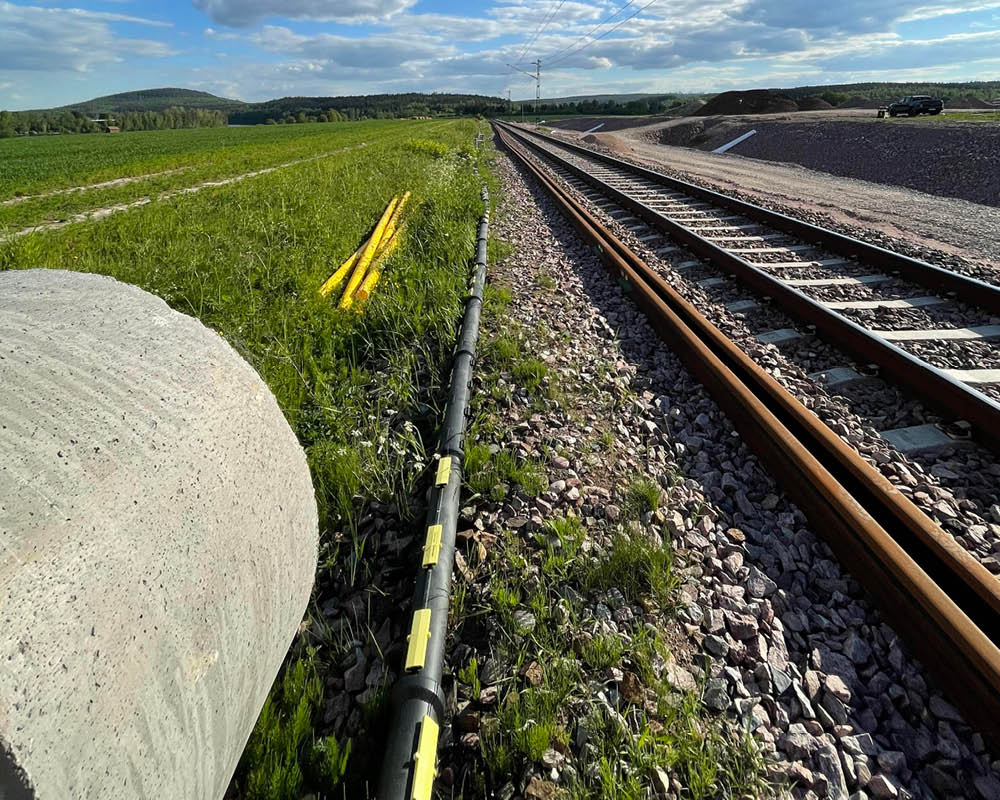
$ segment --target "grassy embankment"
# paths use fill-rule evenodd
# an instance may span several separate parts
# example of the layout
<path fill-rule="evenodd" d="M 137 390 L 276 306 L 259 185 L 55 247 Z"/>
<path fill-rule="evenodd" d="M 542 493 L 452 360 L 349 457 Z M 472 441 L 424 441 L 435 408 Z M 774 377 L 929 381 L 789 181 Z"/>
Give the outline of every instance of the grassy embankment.
<path fill-rule="evenodd" d="M 0 270 L 40 267 L 101 273 L 140 286 L 218 331 L 255 367 L 269 385 L 307 453 L 320 510 L 321 552 L 317 586 L 348 563 L 351 575 L 365 572 L 365 542 L 355 532 L 368 500 L 403 501 L 414 494 L 433 444 L 481 206 L 481 178 L 473 172 L 475 121 L 304 125 L 281 129 L 198 130 L 136 135 L 174 148 L 145 159 L 125 134 L 100 151 L 108 139 L 85 137 L 87 150 L 75 164 L 39 168 L 33 182 L 3 174 L 0 193 L 9 195 L 14 184 L 31 191 L 196 163 L 211 168 L 253 169 L 313 153 L 339 150 L 365 140 L 369 145 L 227 186 L 162 201 L 107 218 L 0 242 Z M 334 789 L 344 771 L 377 770 L 379 742 L 354 742 L 354 754 L 345 760 L 346 742 L 312 735 L 322 716 L 325 668 L 343 656 L 343 643 L 323 639 L 321 614 L 311 607 L 305 634 L 297 639 L 248 745 L 232 796 L 275 799 L 298 798 L 307 788 L 337 798 L 344 790 Z M 318 286 L 363 239 L 391 196 L 412 190 L 407 239 L 388 264 L 384 278 L 362 316 L 342 311 L 316 295 Z M 117 168 L 96 167 L 104 152 L 118 159 Z M 15 146 L 48 145 L 47 139 L 14 142 Z M 59 137 L 53 154 L 72 139 Z"/>

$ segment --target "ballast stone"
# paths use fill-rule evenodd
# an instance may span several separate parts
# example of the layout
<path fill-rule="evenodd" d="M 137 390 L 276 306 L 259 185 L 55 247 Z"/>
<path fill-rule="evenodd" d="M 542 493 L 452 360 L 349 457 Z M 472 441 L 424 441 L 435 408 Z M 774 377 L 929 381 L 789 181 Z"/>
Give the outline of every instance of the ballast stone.
<path fill-rule="evenodd" d="M 312 587 L 317 555 L 317 511 L 306 458 L 270 392 L 258 375 L 219 335 L 136 287 L 106 277 L 53 270 L 0 272 L 0 665 L 0 798 L 70 800 L 74 798 L 221 798 L 304 611 Z"/>

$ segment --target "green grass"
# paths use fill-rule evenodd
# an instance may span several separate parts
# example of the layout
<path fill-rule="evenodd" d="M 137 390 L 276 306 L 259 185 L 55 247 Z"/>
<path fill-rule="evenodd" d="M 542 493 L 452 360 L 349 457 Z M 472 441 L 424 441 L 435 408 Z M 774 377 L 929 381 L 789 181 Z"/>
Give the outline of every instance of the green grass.
<path fill-rule="evenodd" d="M 669 607 L 678 582 L 673 572 L 673 556 L 670 548 L 654 546 L 641 530 L 627 532 L 617 532 L 608 551 L 597 566 L 589 570 L 584 580 L 591 589 L 608 590 L 619 589 L 628 602 L 635 602 L 645 597 L 652 597 L 661 608 Z"/>
<path fill-rule="evenodd" d="M 299 798 L 305 784 L 332 789 L 343 782 L 352 747 L 351 742 L 342 743 L 333 737 L 313 738 L 313 724 L 323 693 L 314 653 L 310 652 L 283 672 L 266 701 L 241 759 L 240 770 L 243 776 L 244 796 L 249 800 L 270 800 L 274 798 Z"/>
<path fill-rule="evenodd" d="M 346 587 L 366 585 L 374 573 L 367 542 L 354 527 L 370 500 L 396 503 L 404 522 L 433 448 L 481 205 L 481 180 L 472 169 L 474 121 L 454 122 L 295 126 L 224 131 L 223 143 L 250 142 L 238 157 L 250 168 L 368 140 L 367 146 L 230 185 L 155 203 L 96 221 L 0 242 L 0 270 L 40 267 L 102 273 L 139 286 L 220 333 L 266 380 L 307 454 L 320 513 L 320 591 L 329 581 Z M 347 771 L 346 796 L 359 796 L 359 785 L 374 783 L 380 752 L 376 729 L 387 713 L 386 690 L 376 692 L 364 710 L 363 742 L 330 741 L 314 733 L 322 702 L 322 685 L 327 665 L 343 656 L 342 644 L 322 633 L 322 618 L 312 621 L 308 637 L 298 639 L 260 719 L 238 775 L 240 796 L 257 800 L 297 800 L 302 790 L 330 792 L 337 774 Z M 367 234 L 390 198 L 405 190 L 413 191 L 406 240 L 387 265 L 384 276 L 362 315 L 342 311 L 317 295 L 318 287 Z M 127 139 L 59 136 L 58 148 L 83 138 L 86 152 L 71 166 L 37 171 L 31 181 L 13 175 L 6 155 L 48 140 L 0 142 L 1 187 L 41 187 L 151 169 Z M 167 131 L 148 140 L 176 145 L 155 167 L 219 146 L 218 130 Z M 538 483 L 529 465 L 504 463 L 503 475 L 520 475 L 528 487 Z M 107 153 L 118 158 L 115 169 L 98 167 Z M 217 163 L 238 164 L 217 152 Z M 480 174 L 492 181 L 484 162 Z"/>
<path fill-rule="evenodd" d="M 646 478 L 642 478 L 633 482 L 627 489 L 625 495 L 625 511 L 630 517 L 638 518 L 647 513 L 654 511 L 659 507 L 660 499 L 660 488 L 656 483 Z"/>
<path fill-rule="evenodd" d="M 491 454 L 488 445 L 472 444 L 467 439 L 464 470 L 466 482 L 472 491 L 498 501 L 505 497 L 509 486 L 516 486 L 530 496 L 537 496 L 547 489 L 548 483 L 544 469 L 538 464 L 528 459 L 518 458 L 508 451 L 502 450 Z"/>
<path fill-rule="evenodd" d="M 512 375 L 518 383 L 532 393 L 536 392 L 541 388 L 543 381 L 548 373 L 547 366 L 537 358 L 529 357 L 518 360 L 512 367 Z"/>

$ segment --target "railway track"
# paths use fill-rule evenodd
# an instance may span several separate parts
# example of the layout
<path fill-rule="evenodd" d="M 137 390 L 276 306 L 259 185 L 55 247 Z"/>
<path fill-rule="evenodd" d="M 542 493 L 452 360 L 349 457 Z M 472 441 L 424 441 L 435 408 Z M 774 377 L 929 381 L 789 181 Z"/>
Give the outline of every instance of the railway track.
<path fill-rule="evenodd" d="M 941 413 L 945 425 L 882 433 L 899 450 L 945 447 L 969 435 L 995 450 L 1000 449 L 1000 314 L 1000 287 L 907 257 L 548 136 L 510 129 L 572 187 L 635 234 L 655 254 L 671 257 L 673 271 L 702 287 L 732 312 L 763 320 L 759 340 L 785 347 L 815 336 L 853 356 L 863 368 L 835 364 L 816 371 L 810 376 L 838 388 L 877 376 L 897 385 Z M 791 320 L 782 327 L 768 327 L 767 319 Z"/>
<path fill-rule="evenodd" d="M 657 331 L 713 395 L 738 430 L 846 566 L 855 574 L 909 645 L 969 719 L 998 748 L 1000 740 L 1000 581 L 728 338 L 585 208 L 572 190 L 586 191 L 593 202 L 612 201 L 634 217 L 638 238 L 670 236 L 662 250 L 684 246 L 712 264 L 735 274 L 760 293 L 791 303 L 816 329 L 934 402 L 954 418 L 968 419 L 976 436 L 996 445 L 1000 406 L 961 375 L 949 373 L 871 331 L 768 270 L 816 269 L 815 261 L 843 260 L 843 264 L 820 264 L 818 268 L 876 266 L 891 282 L 893 273 L 969 300 L 989 314 L 1000 300 L 1000 289 L 776 214 L 766 230 L 761 218 L 769 212 L 580 148 L 496 124 L 497 135 L 511 154 L 537 179 L 581 235 L 598 249 L 609 272 L 621 279 Z M 871 304 L 904 298 L 873 298 Z M 753 257 L 771 256 L 767 264 Z"/>

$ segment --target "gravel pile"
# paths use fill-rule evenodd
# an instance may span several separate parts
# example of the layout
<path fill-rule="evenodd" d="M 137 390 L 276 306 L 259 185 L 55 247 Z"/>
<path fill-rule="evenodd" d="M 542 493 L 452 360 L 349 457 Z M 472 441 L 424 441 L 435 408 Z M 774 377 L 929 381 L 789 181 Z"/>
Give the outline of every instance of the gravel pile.
<path fill-rule="evenodd" d="M 1000 368 L 1000 352 L 992 341 L 985 340 L 938 340 L 933 341 L 904 341 L 896 342 L 897 345 L 933 365 L 942 368 L 974 368 L 995 369 Z"/>
<path fill-rule="evenodd" d="M 810 296 L 819 301 L 847 301 L 889 299 L 905 299 L 917 295 L 912 284 L 904 281 L 892 279 L 874 284 L 856 284 L 807 287 Z"/>
<path fill-rule="evenodd" d="M 648 470 L 663 477 L 667 502 L 662 512 L 680 558 L 682 575 L 680 629 L 696 651 L 689 678 L 708 672 L 702 695 L 706 707 L 748 726 L 769 756 L 772 777 L 793 782 L 792 796 L 807 798 L 977 797 L 987 800 L 1000 797 L 999 762 L 991 763 L 981 741 L 927 679 L 891 629 L 764 472 L 708 396 L 653 333 L 642 316 L 541 196 L 502 160 L 507 207 L 495 230 L 517 248 L 501 268 L 516 298 L 509 315 L 531 329 L 542 319 L 573 336 L 539 341 L 539 357 L 592 383 L 598 395 L 619 392 L 623 380 L 632 399 L 612 418 L 589 417 L 582 428 L 567 427 L 559 414 L 531 412 L 511 386 L 510 405 L 521 422 L 504 435 L 504 446 L 527 446 L 556 437 L 573 452 L 563 461 L 550 463 L 550 491 L 530 505 L 483 504 L 468 511 L 474 530 L 536 526 L 555 507 L 576 506 L 589 522 L 616 517 L 620 500 L 585 487 L 609 475 Z M 745 329 L 701 295 L 696 299 L 733 336 L 868 457 L 878 454 L 882 467 L 913 494 L 932 494 L 957 517 L 966 512 L 920 468 L 879 445 L 877 436 L 770 347 L 751 346 Z M 511 781 L 497 796 L 545 797 L 541 784 L 557 784 L 580 755 L 573 743 L 567 751 Z M 617 455 L 603 459 L 588 447 L 587 426 L 614 433 Z M 600 616 L 607 625 L 626 625 L 635 612 L 610 598 Z M 539 268 L 558 277 L 558 292 L 545 298 L 531 286 Z M 682 663 L 671 665 L 677 685 L 689 684 Z M 660 796 L 678 796 L 673 780 L 660 787 Z M 625 693 L 624 677 L 611 674 L 607 682 Z M 602 365 L 610 375 L 603 383 L 594 377 Z"/>

